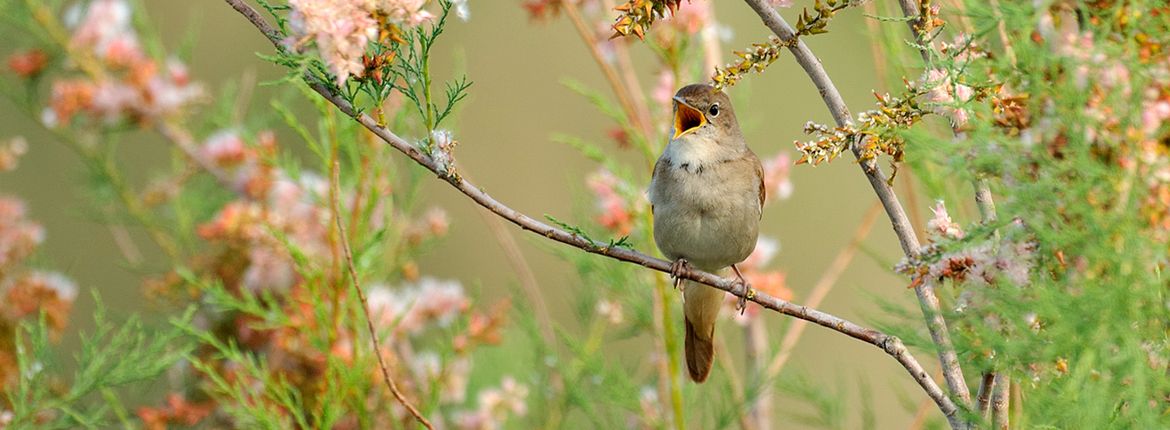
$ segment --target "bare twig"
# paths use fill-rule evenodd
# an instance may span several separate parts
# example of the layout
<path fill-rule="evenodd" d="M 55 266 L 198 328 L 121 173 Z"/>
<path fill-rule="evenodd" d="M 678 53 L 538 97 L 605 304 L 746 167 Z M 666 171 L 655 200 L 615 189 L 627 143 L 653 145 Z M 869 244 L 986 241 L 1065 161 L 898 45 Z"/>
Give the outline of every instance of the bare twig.
<path fill-rule="evenodd" d="M 938 351 L 945 378 L 951 391 L 968 405 L 971 400 L 957 359 L 933 284 L 929 282 L 921 282 L 914 288 L 929 331 Z M 858 139 L 850 148 L 884 208 L 906 257 L 914 259 L 920 255 L 920 243 L 903 207 L 874 159 L 861 158 L 862 142 Z M 851 124 L 852 119 L 846 104 L 820 62 L 803 41 L 797 40 L 796 44 L 789 44 L 788 48 L 817 88 L 836 123 L 840 126 Z M 760 17 L 765 25 L 778 37 L 787 41 L 796 37 L 793 29 L 766 0 L 744 0 Z M 952 411 L 943 410 L 953 428 L 967 428 L 966 424 Z"/>
<path fill-rule="evenodd" d="M 361 288 L 344 224 L 340 215 L 339 202 L 339 162 L 335 159 L 332 166 L 330 208 L 337 227 L 339 240 L 344 253 L 347 270 L 361 303 L 361 307 L 374 348 L 374 353 L 377 358 L 384 382 L 398 402 L 422 425 L 428 429 L 433 430 L 433 426 L 428 419 L 424 417 L 414 405 L 406 399 L 391 376 L 383 356 L 378 335 L 371 318 L 366 297 Z"/>
<path fill-rule="evenodd" d="M 354 119 L 389 145 L 437 175 L 476 203 L 523 229 L 584 251 L 643 266 L 664 273 L 670 273 L 671 262 L 650 256 L 628 248 L 614 247 L 547 225 L 497 201 L 478 187 L 455 175 L 391 131 L 378 125 L 375 119 L 358 112 L 347 102 L 311 75 L 305 75 L 306 82 L 311 88 L 344 113 Z M 742 283 L 707 272 L 692 269 L 683 278 L 717 288 L 776 312 L 814 323 L 877 347 L 895 359 L 912 377 L 948 417 L 956 416 L 958 409 L 905 346 L 900 339 L 810 307 L 797 305 L 755 290 L 750 290 Z M 243 0 L 224 0 L 248 19 L 280 50 L 287 50 L 278 33 Z"/>

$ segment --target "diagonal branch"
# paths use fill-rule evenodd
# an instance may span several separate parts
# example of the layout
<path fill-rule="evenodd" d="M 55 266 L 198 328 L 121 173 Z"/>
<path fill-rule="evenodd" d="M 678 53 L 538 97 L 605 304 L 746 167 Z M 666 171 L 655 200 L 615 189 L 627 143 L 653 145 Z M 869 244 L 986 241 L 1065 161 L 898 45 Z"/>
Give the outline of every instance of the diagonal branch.
<path fill-rule="evenodd" d="M 669 274 L 671 263 L 627 248 L 613 247 L 548 225 L 515 210 L 496 200 L 475 185 L 447 172 L 445 166 L 440 167 L 434 160 L 389 130 L 378 125 L 375 119 L 361 113 L 311 75 L 305 75 L 306 84 L 344 113 L 354 119 L 389 145 L 437 175 L 479 205 L 521 228 L 555 241 L 592 253 L 635 264 Z M 958 410 L 955 405 L 908 350 L 899 338 L 860 325 L 816 309 L 791 303 L 758 291 L 748 290 L 746 285 L 708 272 L 693 270 L 684 278 L 714 287 L 753 302 L 773 311 L 817 324 L 879 348 L 899 362 L 903 367 L 948 417 L 956 415 Z M 224 0 L 244 16 L 271 41 L 278 50 L 287 50 L 279 34 L 244 0 Z"/>
<path fill-rule="evenodd" d="M 929 331 L 937 349 L 945 378 L 952 393 L 969 405 L 970 398 L 945 320 L 942 315 L 939 301 L 931 281 L 917 283 L 915 291 Z M 874 159 L 861 158 L 862 140 L 858 140 L 850 147 L 886 212 L 906 257 L 913 260 L 919 256 L 921 247 L 905 210 Z M 796 60 L 813 82 L 837 124 L 842 126 L 852 123 L 851 115 L 841 95 L 825 71 L 820 61 L 811 51 L 803 41 L 797 40 L 795 44 L 789 44 L 788 48 Z M 787 41 L 796 37 L 793 29 L 774 8 L 769 5 L 766 0 L 744 0 L 760 17 L 765 25 L 778 37 Z M 952 428 L 966 428 L 967 426 L 953 411 L 949 412 L 943 407 Z"/>

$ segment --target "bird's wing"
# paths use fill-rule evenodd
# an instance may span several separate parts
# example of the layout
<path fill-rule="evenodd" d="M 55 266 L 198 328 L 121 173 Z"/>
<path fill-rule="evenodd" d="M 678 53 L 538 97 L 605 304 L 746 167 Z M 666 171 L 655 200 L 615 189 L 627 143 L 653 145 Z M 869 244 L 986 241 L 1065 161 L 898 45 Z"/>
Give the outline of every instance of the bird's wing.
<path fill-rule="evenodd" d="M 762 220 L 762 210 L 766 197 L 766 187 L 764 181 L 764 174 L 762 165 L 757 158 L 755 161 L 754 165 L 759 183 L 759 204 L 758 208 L 760 217 Z"/>

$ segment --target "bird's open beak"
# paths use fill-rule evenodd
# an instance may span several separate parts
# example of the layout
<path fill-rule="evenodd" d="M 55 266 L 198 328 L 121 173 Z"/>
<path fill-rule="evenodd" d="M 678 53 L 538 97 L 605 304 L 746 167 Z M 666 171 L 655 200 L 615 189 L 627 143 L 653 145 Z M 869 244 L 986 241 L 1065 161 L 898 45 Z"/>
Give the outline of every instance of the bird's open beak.
<path fill-rule="evenodd" d="M 677 139 L 708 123 L 702 112 L 692 107 L 677 96 L 673 98 L 675 107 L 674 112 L 674 134 L 672 139 Z"/>

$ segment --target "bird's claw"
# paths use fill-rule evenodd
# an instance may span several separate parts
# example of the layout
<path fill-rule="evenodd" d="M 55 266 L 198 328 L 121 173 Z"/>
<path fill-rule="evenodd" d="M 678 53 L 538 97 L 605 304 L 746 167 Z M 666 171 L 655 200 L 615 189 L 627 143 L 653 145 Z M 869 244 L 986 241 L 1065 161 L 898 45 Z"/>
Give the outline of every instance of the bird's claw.
<path fill-rule="evenodd" d="M 736 308 L 740 315 L 743 315 L 745 312 L 748 300 L 755 297 L 755 290 L 748 284 L 737 281 L 736 285 L 737 284 L 743 285 L 744 295 L 738 297 Z"/>
<path fill-rule="evenodd" d="M 673 284 L 676 289 L 679 289 L 684 276 L 690 274 L 690 263 L 684 258 L 679 258 L 672 263 L 670 267 L 670 274 L 673 281 Z"/>
<path fill-rule="evenodd" d="M 736 309 L 742 316 L 745 312 L 748 299 L 755 298 L 755 291 L 746 280 L 736 265 L 731 265 L 732 268 L 737 278 L 734 285 L 743 287 L 744 294 L 738 297 Z"/>

